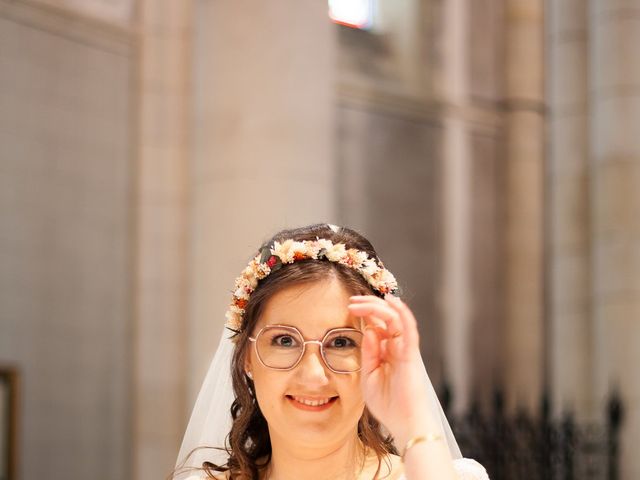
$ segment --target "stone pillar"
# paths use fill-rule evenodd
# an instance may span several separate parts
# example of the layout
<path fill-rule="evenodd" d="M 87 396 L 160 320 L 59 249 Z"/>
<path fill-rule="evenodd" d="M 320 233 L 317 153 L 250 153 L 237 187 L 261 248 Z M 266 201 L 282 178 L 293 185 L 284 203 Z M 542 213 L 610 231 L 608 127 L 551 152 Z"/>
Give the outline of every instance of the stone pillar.
<path fill-rule="evenodd" d="M 547 173 L 549 206 L 549 269 L 547 273 L 549 282 L 550 371 L 554 410 L 557 415 L 571 410 L 579 419 L 586 420 L 591 412 L 591 346 L 592 336 L 590 302 L 591 276 L 590 261 L 589 185 L 588 25 L 588 11 L 587 0 L 554 0 L 549 3 L 547 36 L 548 48 L 549 160 Z"/>
<path fill-rule="evenodd" d="M 532 409 L 537 408 L 543 385 L 544 341 L 543 308 L 543 148 L 543 0 L 506 0 L 505 5 L 506 37 L 505 128 L 506 193 L 505 312 L 505 377 L 507 407 L 512 408 L 519 406 Z"/>
<path fill-rule="evenodd" d="M 335 29 L 328 18 L 326 2 L 311 0 L 281 0 L 266 2 L 239 0 L 200 0 L 195 3 L 196 37 L 194 52 L 194 167 L 192 171 L 192 191 L 189 320 L 189 405 L 196 395 L 220 336 L 234 280 L 263 241 L 277 229 L 315 222 L 330 222 L 335 219 L 334 204 L 335 177 L 333 140 Z"/>
<path fill-rule="evenodd" d="M 640 59 L 635 51 L 640 43 L 640 1 L 595 0 L 590 3 L 590 65 L 592 104 L 590 181 L 593 284 L 592 296 L 594 331 L 594 404 L 599 410 L 603 408 L 605 396 L 614 387 L 619 387 L 626 409 L 622 440 L 622 465 L 621 478 L 640 478 L 640 458 L 637 454 L 637 446 L 640 441 L 640 381 L 635 367 L 640 363 Z"/>
<path fill-rule="evenodd" d="M 186 309 L 187 220 L 188 190 L 189 101 L 191 14 L 190 2 L 177 2 L 173 0 L 140 0 L 139 91 L 140 98 L 137 203 L 137 241 L 135 279 L 136 299 L 136 317 L 134 343 L 134 382 L 135 388 L 133 426 L 133 478 L 139 480 L 164 479 L 173 468 L 184 427 L 184 417 Z"/>
<path fill-rule="evenodd" d="M 468 405 L 470 393 L 470 382 L 469 339 L 471 306 L 470 277 L 471 272 L 470 203 L 470 130 L 464 115 L 464 107 L 469 103 L 468 76 L 468 9 L 467 0 L 453 0 L 445 3 L 444 14 L 443 45 L 445 45 L 443 72 L 443 96 L 448 108 L 444 115 L 443 170 L 443 232 L 444 236 L 443 247 L 444 254 L 443 271 L 443 300 L 445 356 L 445 376 L 453 388 L 454 412 L 463 412 Z"/>

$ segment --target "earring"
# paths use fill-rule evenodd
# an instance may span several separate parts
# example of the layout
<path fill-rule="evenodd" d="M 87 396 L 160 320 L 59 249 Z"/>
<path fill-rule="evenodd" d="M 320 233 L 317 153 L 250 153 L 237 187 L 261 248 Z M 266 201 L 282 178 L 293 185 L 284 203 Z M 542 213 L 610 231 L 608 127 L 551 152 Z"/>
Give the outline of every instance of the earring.
<path fill-rule="evenodd" d="M 253 377 L 251 372 L 249 371 L 247 371 L 245 372 L 248 378 L 252 380 L 253 380 Z"/>

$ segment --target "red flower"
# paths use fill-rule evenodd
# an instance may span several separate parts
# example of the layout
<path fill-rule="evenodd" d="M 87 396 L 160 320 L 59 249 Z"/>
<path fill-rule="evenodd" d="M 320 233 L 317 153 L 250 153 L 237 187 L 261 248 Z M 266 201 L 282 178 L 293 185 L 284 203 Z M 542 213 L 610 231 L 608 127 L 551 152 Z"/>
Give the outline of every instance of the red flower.
<path fill-rule="evenodd" d="M 270 256 L 266 263 L 271 269 L 277 263 L 277 259 L 274 255 Z"/>
<path fill-rule="evenodd" d="M 304 254 L 300 252 L 295 252 L 294 255 L 294 260 L 296 261 L 303 260 L 306 258 L 305 254 Z"/>
<path fill-rule="evenodd" d="M 239 308 L 243 309 L 245 308 L 247 304 L 247 300 L 243 299 L 236 298 L 234 304 Z"/>

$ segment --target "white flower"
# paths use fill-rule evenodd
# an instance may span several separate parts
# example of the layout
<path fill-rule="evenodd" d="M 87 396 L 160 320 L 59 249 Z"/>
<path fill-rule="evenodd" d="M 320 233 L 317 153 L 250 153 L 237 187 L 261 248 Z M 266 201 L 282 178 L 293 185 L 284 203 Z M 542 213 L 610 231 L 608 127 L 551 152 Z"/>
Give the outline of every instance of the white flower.
<path fill-rule="evenodd" d="M 306 255 L 310 258 L 314 259 L 318 259 L 318 255 L 322 247 L 318 241 L 307 241 L 306 244 Z"/>
<path fill-rule="evenodd" d="M 371 276 L 377 271 L 378 267 L 374 259 L 366 259 L 363 263 L 361 268 L 361 272 L 366 275 L 370 277 Z"/>
<path fill-rule="evenodd" d="M 226 313 L 225 316 L 227 321 L 226 324 L 227 327 L 233 330 L 240 330 L 242 323 L 242 319 L 243 311 L 232 305 Z"/>
<path fill-rule="evenodd" d="M 393 289 L 397 288 L 397 282 L 395 278 L 392 273 L 385 269 L 381 269 L 382 274 L 381 275 L 381 280 L 391 288 Z"/>
<path fill-rule="evenodd" d="M 325 249 L 326 251 L 330 250 L 333 246 L 333 244 L 330 240 L 326 239 L 317 239 L 316 242 L 319 248 L 319 250 Z"/>
<path fill-rule="evenodd" d="M 365 260 L 367 260 L 368 256 L 365 252 L 354 249 L 350 249 L 346 251 L 347 256 L 351 261 L 353 266 L 360 267 Z"/>
<path fill-rule="evenodd" d="M 346 255 L 346 249 L 344 244 L 332 244 L 327 250 L 325 255 L 327 259 L 331 261 L 336 262 L 342 263 L 342 262 Z"/>
<path fill-rule="evenodd" d="M 274 242 L 273 248 L 271 250 L 272 255 L 279 257 L 282 263 L 292 263 L 294 259 L 294 254 L 293 247 L 294 241 L 290 239 L 283 241 L 282 244 L 278 242 Z"/>
<path fill-rule="evenodd" d="M 291 247 L 292 256 L 291 263 L 296 259 L 296 255 L 300 255 L 306 258 L 310 257 L 308 251 L 308 246 L 306 242 L 302 242 L 294 241 Z"/>
<path fill-rule="evenodd" d="M 241 299 L 248 300 L 250 295 L 253 291 L 249 282 L 249 281 L 243 278 L 241 283 L 235 291 L 234 294 L 235 297 Z"/>

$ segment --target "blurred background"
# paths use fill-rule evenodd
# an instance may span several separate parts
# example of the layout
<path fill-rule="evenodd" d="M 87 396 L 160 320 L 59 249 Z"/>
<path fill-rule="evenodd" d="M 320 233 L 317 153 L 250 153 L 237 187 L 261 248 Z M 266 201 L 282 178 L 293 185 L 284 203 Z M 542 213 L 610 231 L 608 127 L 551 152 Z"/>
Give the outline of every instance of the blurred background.
<path fill-rule="evenodd" d="M 483 461 L 493 478 L 640 478 L 640 374 L 640 55 L 640 0 L 57 0 L 0 0 L 0 480 L 162 479 L 171 471 L 193 402 L 220 335 L 233 281 L 263 240 L 280 228 L 320 222 L 351 226 L 370 237 L 421 322 L 423 355 L 467 454 Z"/>

